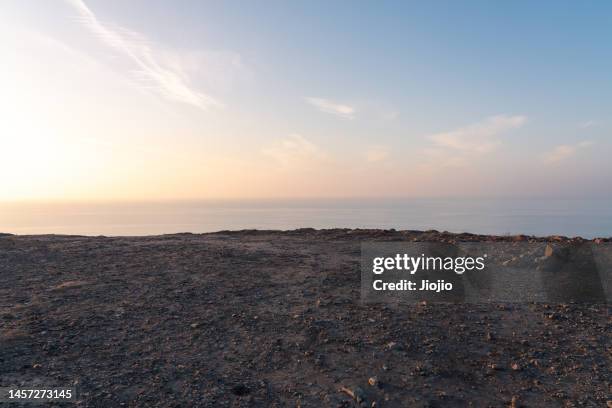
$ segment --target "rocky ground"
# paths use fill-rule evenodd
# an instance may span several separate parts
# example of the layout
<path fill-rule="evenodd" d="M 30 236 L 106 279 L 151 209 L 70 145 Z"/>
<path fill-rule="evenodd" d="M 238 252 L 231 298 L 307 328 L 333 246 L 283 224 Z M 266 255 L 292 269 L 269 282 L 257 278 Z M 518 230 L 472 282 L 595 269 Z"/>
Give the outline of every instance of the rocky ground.
<path fill-rule="evenodd" d="M 610 307 L 605 304 L 463 304 L 369 305 L 360 303 L 360 243 L 366 240 L 422 240 L 441 241 L 536 240 L 528 237 L 493 237 L 409 231 L 335 230 L 301 230 L 285 232 L 257 231 L 225 232 L 199 235 L 185 234 L 145 237 L 0 236 L 0 385 L 40 385 L 75 386 L 79 393 L 77 405 L 91 407 L 321 407 L 453 407 L 457 406 L 500 407 L 611 406 L 611 359 L 612 353 Z"/>

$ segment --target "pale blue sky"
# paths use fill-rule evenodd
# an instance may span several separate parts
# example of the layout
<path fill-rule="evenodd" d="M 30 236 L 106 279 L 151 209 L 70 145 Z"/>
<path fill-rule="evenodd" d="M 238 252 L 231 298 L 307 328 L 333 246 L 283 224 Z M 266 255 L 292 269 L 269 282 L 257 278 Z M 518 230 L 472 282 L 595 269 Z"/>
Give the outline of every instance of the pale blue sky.
<path fill-rule="evenodd" d="M 2 132 L 6 167 L 27 159 L 53 169 L 44 181 L 27 173 L 13 183 L 0 198 L 59 197 L 151 197 L 394 196 L 487 195 L 610 196 L 612 192 L 611 135 L 612 125 L 612 3 L 606 1 L 578 2 L 543 1 L 317 2 L 153 1 L 66 0 L 62 1 L 5 1 L 0 5 L 3 54 L 9 64 L 2 83 L 13 91 L 3 94 L 5 114 L 30 120 L 13 119 Z M 43 160 L 46 151 L 54 151 L 64 164 Z M 34 155 L 30 150 L 38 145 L 48 146 Z M 75 171 L 92 177 L 72 177 Z"/>

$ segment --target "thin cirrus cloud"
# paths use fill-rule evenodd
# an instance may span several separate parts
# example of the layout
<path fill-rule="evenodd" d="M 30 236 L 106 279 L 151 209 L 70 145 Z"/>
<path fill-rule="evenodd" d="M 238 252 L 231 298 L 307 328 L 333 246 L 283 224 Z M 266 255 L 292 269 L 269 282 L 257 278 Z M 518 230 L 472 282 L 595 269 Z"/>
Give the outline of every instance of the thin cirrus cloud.
<path fill-rule="evenodd" d="M 160 54 L 143 35 L 123 28 L 116 28 L 100 22 L 94 12 L 81 0 L 66 0 L 78 13 L 80 22 L 105 44 L 119 54 L 123 55 L 135 66 L 136 78 L 147 89 L 151 89 L 166 99 L 183 103 L 205 110 L 214 107 L 222 107 L 221 103 L 212 97 L 192 88 L 188 83 L 184 73 L 164 61 Z"/>
<path fill-rule="evenodd" d="M 277 141 L 272 145 L 265 148 L 261 151 L 264 155 L 270 158 L 275 162 L 283 166 L 297 166 L 299 167 L 323 161 L 327 158 L 326 153 L 316 145 L 301 135 L 297 134 L 293 134 L 285 138 Z"/>
<path fill-rule="evenodd" d="M 389 156 L 389 149 L 384 146 L 371 146 L 366 150 L 365 155 L 366 162 L 371 163 L 378 163 L 383 162 L 387 160 Z"/>
<path fill-rule="evenodd" d="M 337 116 L 346 119 L 353 119 L 356 111 L 354 107 L 344 104 L 332 101 L 327 99 L 316 97 L 305 97 L 306 102 L 318 109 L 319 111 Z"/>
<path fill-rule="evenodd" d="M 431 144 L 424 149 L 422 153 L 430 165 L 441 167 L 460 167 L 469 164 L 472 159 L 493 151 L 501 144 L 500 135 L 508 131 L 522 127 L 527 121 L 526 116 L 516 115 L 512 116 L 506 115 L 496 115 L 485 119 L 479 122 L 452 130 L 433 134 L 427 137 Z"/>
<path fill-rule="evenodd" d="M 590 141 L 584 141 L 579 143 L 571 145 L 565 144 L 556 146 L 550 151 L 544 154 L 543 159 L 545 163 L 551 165 L 556 164 L 576 155 L 579 150 L 590 147 L 594 143 Z"/>
<path fill-rule="evenodd" d="M 429 139 L 433 142 L 436 147 L 478 153 L 485 153 L 494 149 L 500 142 L 497 136 L 500 134 L 509 130 L 521 127 L 526 121 L 526 117 L 522 116 L 518 116 L 496 115 L 488 118 L 480 122 L 454 130 L 430 135 Z"/>

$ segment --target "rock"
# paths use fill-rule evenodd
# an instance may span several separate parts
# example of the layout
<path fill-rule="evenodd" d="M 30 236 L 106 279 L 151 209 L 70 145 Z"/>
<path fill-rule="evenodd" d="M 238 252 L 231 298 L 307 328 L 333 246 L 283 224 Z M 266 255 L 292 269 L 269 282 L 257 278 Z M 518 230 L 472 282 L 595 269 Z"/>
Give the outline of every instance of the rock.
<path fill-rule="evenodd" d="M 545 249 L 544 256 L 545 257 L 547 258 L 552 256 L 554 251 L 553 252 L 553 247 L 549 244 L 547 244 Z"/>
<path fill-rule="evenodd" d="M 392 341 L 388 343 L 385 346 L 386 349 L 389 350 L 393 349 L 397 344 L 396 342 Z"/>
<path fill-rule="evenodd" d="M 242 384 L 238 384 L 234 386 L 233 386 L 231 390 L 234 395 L 240 396 L 244 396 L 249 394 L 250 392 L 250 390 L 246 385 Z"/>
<path fill-rule="evenodd" d="M 359 403 L 365 401 L 365 393 L 360 387 L 356 387 L 353 391 L 355 396 L 355 400 Z"/>
<path fill-rule="evenodd" d="M 363 390 L 359 387 L 354 387 L 356 388 L 352 389 L 342 386 L 340 389 L 340 391 L 348 395 L 352 398 L 358 403 L 365 401 L 365 394 Z"/>
<path fill-rule="evenodd" d="M 87 282 L 85 281 L 79 280 L 76 280 L 72 281 L 67 281 L 53 287 L 52 286 L 52 290 L 60 290 L 72 288 L 77 288 L 87 284 Z"/>

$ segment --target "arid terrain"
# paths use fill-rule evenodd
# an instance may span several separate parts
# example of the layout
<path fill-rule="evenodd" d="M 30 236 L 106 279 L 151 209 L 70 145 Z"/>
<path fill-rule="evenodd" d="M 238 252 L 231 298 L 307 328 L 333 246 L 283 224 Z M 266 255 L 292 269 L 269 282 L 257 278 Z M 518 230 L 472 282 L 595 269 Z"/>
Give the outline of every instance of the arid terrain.
<path fill-rule="evenodd" d="M 453 304 L 424 302 L 413 305 L 363 304 L 360 300 L 360 244 L 365 241 L 429 240 L 436 241 L 539 240 L 527 237 L 494 237 L 436 232 L 360 230 L 312 230 L 280 231 L 246 231 L 140 237 L 0 236 L 0 385 L 74 386 L 78 391 L 77 407 L 350 407 L 354 406 L 381 407 L 611 407 L 612 351 L 610 309 L 608 304 L 569 303 Z"/>

